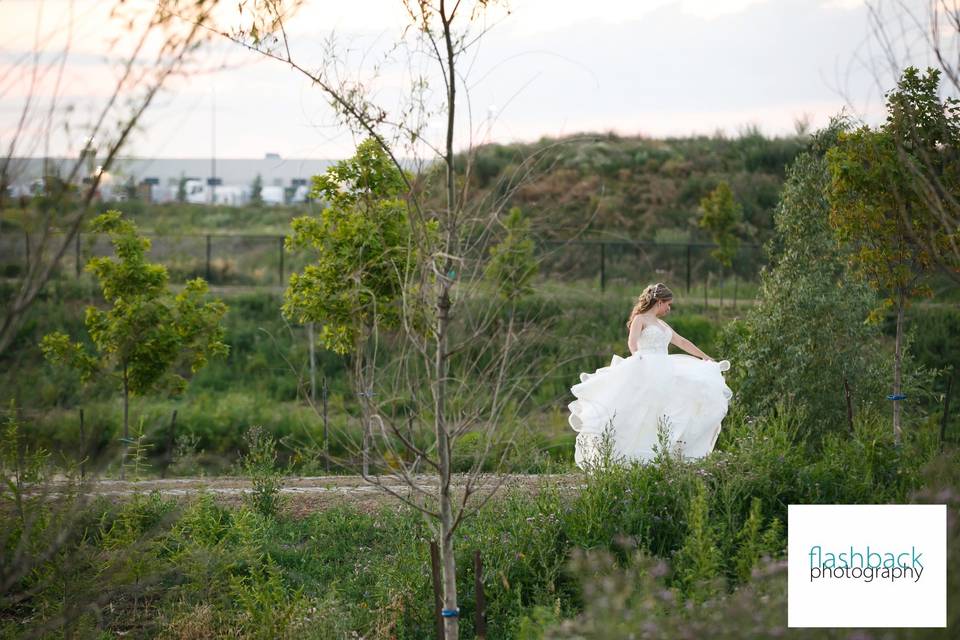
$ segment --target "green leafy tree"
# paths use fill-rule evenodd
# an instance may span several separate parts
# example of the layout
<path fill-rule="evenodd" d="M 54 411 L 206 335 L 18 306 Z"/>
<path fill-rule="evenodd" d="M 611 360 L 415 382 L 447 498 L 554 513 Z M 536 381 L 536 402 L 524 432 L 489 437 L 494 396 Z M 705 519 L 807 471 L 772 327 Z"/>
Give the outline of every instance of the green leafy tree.
<path fill-rule="evenodd" d="M 954 155 L 959 141 L 960 124 L 957 101 L 940 102 L 937 93 L 940 72 L 930 68 L 923 77 L 912 67 L 905 70 L 896 89 L 887 94 L 887 121 L 877 129 L 864 126 L 852 132 L 841 134 L 835 147 L 828 152 L 830 175 L 830 223 L 840 240 L 853 247 L 849 257 L 856 273 L 882 295 L 882 304 L 873 311 L 872 318 L 877 319 L 883 311 L 893 306 L 896 313 L 896 332 L 893 385 L 893 431 L 898 442 L 902 432 L 901 402 L 903 398 L 904 317 L 906 308 L 915 297 L 931 297 L 932 291 L 923 279 L 936 266 L 936 255 L 929 244 L 914 242 L 915 238 L 934 239 L 933 246 L 947 245 L 951 237 L 939 224 L 912 166 L 920 158 L 944 157 L 943 171 L 956 171 L 956 164 L 946 158 Z"/>
<path fill-rule="evenodd" d="M 85 267 L 98 278 L 103 297 L 110 307 L 102 309 L 93 306 L 87 307 L 85 322 L 94 350 L 90 351 L 80 342 L 71 342 L 69 336 L 59 331 L 43 336 L 41 348 L 48 361 L 76 368 L 85 382 L 95 376 L 109 375 L 118 381 L 123 397 L 124 464 L 129 442 L 129 397 L 131 393 L 139 395 L 154 391 L 182 392 L 186 385 L 187 372 L 194 373 L 204 366 L 210 357 L 225 355 L 228 351 L 221 322 L 227 307 L 219 300 L 207 301 L 207 283 L 199 278 L 189 281 L 179 294 L 169 291 L 167 270 L 164 266 L 147 262 L 145 256 L 151 242 L 137 233 L 136 226 L 117 211 L 107 211 L 92 222 L 92 231 L 109 234 L 116 256 L 92 258 Z"/>
<path fill-rule="evenodd" d="M 913 234 L 911 240 L 932 254 L 942 274 L 960 284 L 960 169 L 960 147 L 957 143 L 957 119 L 959 103 L 956 98 L 938 99 L 936 93 L 926 90 L 920 81 L 912 85 L 920 89 L 901 103 L 893 105 L 905 134 L 897 149 L 905 166 L 909 168 L 918 191 L 923 195 L 933 224 L 941 232 L 929 235 Z M 944 93 L 955 96 L 960 88 L 960 59 L 956 54 L 960 41 L 960 13 L 955 3 L 943 2 L 918 3 L 912 8 L 899 0 L 874 0 L 871 4 L 869 32 L 892 69 L 905 69 L 903 75 L 917 75 L 917 70 L 906 66 L 921 51 L 938 68 L 936 79 L 943 78 Z M 931 130 L 939 130 L 942 136 L 942 144 L 933 149 L 919 141 L 928 137 Z M 895 15 L 902 26 L 896 38 L 891 38 L 889 31 L 890 21 Z M 899 45 L 905 42 L 917 43 L 919 50 L 913 46 L 905 47 Z M 928 71 L 925 81 L 929 83 L 934 76 Z"/>
<path fill-rule="evenodd" d="M 292 221 L 293 233 L 286 238 L 287 250 L 310 249 L 316 254 L 316 261 L 290 276 L 283 303 L 283 315 L 299 322 L 315 322 L 322 325 L 318 338 L 325 347 L 339 354 L 357 353 L 373 327 L 394 328 L 400 323 L 401 313 L 398 303 L 402 295 L 405 276 L 413 258 L 407 209 L 403 196 L 407 191 L 403 176 L 373 138 L 359 144 L 355 155 L 330 167 L 325 174 L 313 177 L 312 196 L 324 199 L 326 206 L 317 217 L 301 216 Z"/>
<path fill-rule="evenodd" d="M 262 189 L 263 185 L 262 176 L 258 173 L 251 185 L 250 203 L 255 206 L 259 206 L 263 205 Z"/>
<path fill-rule="evenodd" d="M 713 240 L 719 247 L 710 253 L 723 265 L 729 268 L 736 254 L 739 243 L 736 232 L 742 221 L 742 209 L 735 199 L 728 182 L 722 181 L 714 190 L 700 201 L 701 218 L 699 222 L 700 227 L 706 230 L 710 233 Z"/>
<path fill-rule="evenodd" d="M 513 302 L 533 292 L 532 282 L 537 272 L 537 264 L 535 256 L 535 245 L 530 233 L 530 220 L 525 218 L 518 207 L 512 207 L 504 221 L 505 235 L 499 243 L 490 247 L 490 259 L 486 266 L 485 276 L 494 286 L 501 297 L 508 301 Z"/>
<path fill-rule="evenodd" d="M 521 299 L 533 293 L 532 281 L 538 271 L 535 253 L 535 245 L 530 232 L 530 220 L 524 217 L 519 207 L 512 207 L 504 221 L 505 235 L 498 244 L 491 246 L 489 251 L 490 257 L 484 272 L 485 277 L 494 287 L 500 297 L 508 306 L 508 318 L 504 348 L 500 355 L 500 360 L 496 383 L 493 389 L 492 405 L 496 413 L 498 409 L 498 399 L 505 379 L 511 344 L 514 338 L 514 327 L 516 306 Z"/>
<path fill-rule="evenodd" d="M 326 206 L 317 217 L 303 216 L 292 220 L 293 233 L 285 239 L 288 250 L 308 248 L 316 253 L 316 260 L 291 276 L 284 296 L 283 315 L 300 323 L 313 322 L 321 326 L 318 338 L 322 345 L 336 353 L 352 355 L 353 379 L 360 396 L 364 438 L 363 449 L 363 475 L 367 476 L 370 435 L 369 404 L 372 381 L 372 363 L 365 353 L 365 345 L 375 330 L 398 328 L 403 318 L 402 301 L 405 283 L 416 258 L 404 194 L 408 193 L 405 177 L 375 139 L 368 139 L 359 145 L 353 157 L 336 163 L 323 174 L 313 178 L 312 196 L 324 199 Z"/>
<path fill-rule="evenodd" d="M 780 400 L 790 400 L 806 413 L 805 429 L 810 436 L 844 428 L 847 423 L 846 389 L 850 389 L 852 407 L 864 408 L 882 400 L 884 389 L 880 381 L 889 369 L 880 347 L 880 327 L 863 322 L 876 302 L 875 293 L 850 275 L 844 248 L 838 244 L 829 224 L 829 205 L 826 194 L 831 181 L 824 153 L 833 145 L 845 124 L 838 120 L 813 137 L 810 148 L 790 165 L 779 205 L 774 214 L 775 235 L 766 247 L 770 264 L 761 274 L 757 303 L 741 319 L 726 326 L 721 338 L 722 349 L 731 353 L 730 383 L 744 409 L 753 416 L 771 412 Z"/>

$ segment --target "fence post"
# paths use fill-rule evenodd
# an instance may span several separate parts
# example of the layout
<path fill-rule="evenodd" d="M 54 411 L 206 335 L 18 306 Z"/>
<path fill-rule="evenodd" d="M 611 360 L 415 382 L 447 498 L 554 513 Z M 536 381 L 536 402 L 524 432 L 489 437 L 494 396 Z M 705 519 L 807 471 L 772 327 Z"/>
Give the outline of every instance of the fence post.
<path fill-rule="evenodd" d="M 708 292 L 709 280 L 710 272 L 709 271 L 705 274 L 704 281 L 704 314 L 708 313 L 707 312 L 708 306 Z"/>
<path fill-rule="evenodd" d="M 209 234 L 205 236 L 206 240 L 206 264 L 205 268 L 206 280 L 209 284 L 211 281 L 211 253 L 212 249 L 211 244 L 211 237 Z"/>
<path fill-rule="evenodd" d="M 432 579 L 434 595 L 434 616 L 437 636 L 438 640 L 444 640 L 444 626 L 441 614 L 442 604 L 439 550 L 436 541 L 431 540 L 430 544 L 431 566 Z"/>
<path fill-rule="evenodd" d="M 278 238 L 279 260 L 279 279 L 278 283 L 281 288 L 283 287 L 284 275 L 284 239 L 282 236 Z"/>
<path fill-rule="evenodd" d="M 362 473 L 364 477 L 369 476 L 369 468 L 370 450 L 371 436 L 369 424 L 365 417 L 361 417 L 363 424 L 362 449 Z"/>
<path fill-rule="evenodd" d="M 600 278 L 601 292 L 605 291 L 605 243 L 601 241 L 600 248 Z"/>
<path fill-rule="evenodd" d="M 724 271 L 722 262 L 720 267 L 719 290 L 719 305 L 720 311 L 718 311 L 718 319 L 722 310 L 724 297 L 723 299 L 724 275 Z"/>
<path fill-rule="evenodd" d="M 475 588 L 476 600 L 475 623 L 475 635 L 478 640 L 486 640 L 486 628 L 485 597 L 483 588 L 482 573 L 482 562 L 481 555 L 479 550 L 475 550 L 474 555 Z"/>
<path fill-rule="evenodd" d="M 328 391 L 327 380 L 324 374 L 322 382 L 322 394 L 323 416 L 323 443 L 326 471 L 329 475 L 330 469 L 330 463 L 328 437 L 328 428 L 327 405 Z"/>
<path fill-rule="evenodd" d="M 85 464 L 86 444 L 84 422 L 84 412 L 83 408 L 79 408 L 79 417 L 80 421 L 79 425 L 80 445 L 79 449 L 80 453 L 80 471 L 81 479 L 84 479 L 85 475 Z"/>
<path fill-rule="evenodd" d="M 689 295 L 691 291 L 691 245 L 688 243 L 686 247 L 686 286 L 687 294 Z"/>

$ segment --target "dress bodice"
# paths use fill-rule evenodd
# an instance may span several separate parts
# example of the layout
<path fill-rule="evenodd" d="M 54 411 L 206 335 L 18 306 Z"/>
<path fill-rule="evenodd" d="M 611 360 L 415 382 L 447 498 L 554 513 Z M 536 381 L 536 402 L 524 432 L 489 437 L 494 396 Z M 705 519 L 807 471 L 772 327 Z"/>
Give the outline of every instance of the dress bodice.
<path fill-rule="evenodd" d="M 637 339 L 637 349 L 635 353 L 660 354 L 666 354 L 668 351 L 668 346 L 672 337 L 672 330 L 659 323 L 645 326 Z"/>

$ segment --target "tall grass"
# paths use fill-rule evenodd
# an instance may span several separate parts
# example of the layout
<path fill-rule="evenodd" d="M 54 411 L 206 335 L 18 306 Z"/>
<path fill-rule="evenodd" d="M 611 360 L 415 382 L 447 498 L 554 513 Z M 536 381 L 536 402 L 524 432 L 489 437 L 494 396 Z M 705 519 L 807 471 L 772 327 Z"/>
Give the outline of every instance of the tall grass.
<path fill-rule="evenodd" d="M 664 454 L 652 464 L 610 464 L 582 477 L 583 486 L 569 493 L 543 477 L 537 491 L 507 490 L 462 525 L 456 540 L 463 632 L 472 635 L 476 602 L 472 558 L 475 550 L 482 551 L 489 638 L 574 637 L 620 637 L 632 622 L 652 621 L 659 635 L 703 628 L 704 620 L 716 622 L 721 636 L 779 628 L 781 613 L 763 611 L 756 621 L 746 604 L 749 597 L 782 597 L 778 565 L 764 564 L 763 557 L 778 558 L 784 553 L 786 505 L 792 503 L 906 503 L 919 490 L 957 481 L 955 448 L 936 461 L 936 424 L 919 425 L 899 448 L 891 442 L 885 418 L 863 415 L 849 436 L 816 444 L 800 438 L 803 416 L 786 406 L 776 414 L 749 420 L 736 417 L 722 448 L 704 460 L 691 462 Z M 28 632 L 52 622 L 80 637 L 123 631 L 145 637 L 336 638 L 421 638 L 433 635 L 427 528 L 420 515 L 398 505 L 367 513 L 346 505 L 294 518 L 286 510 L 260 509 L 251 504 L 229 509 L 203 494 L 183 504 L 152 493 L 122 503 L 94 502 L 67 544 L 18 582 L 0 604 L 0 637 Z M 25 529 L 17 534 L 42 547 L 43 536 Z M 261 441 L 259 463 L 272 456 Z M 4 545 L 5 561 L 19 540 Z M 52 515 L 53 505 L 35 507 Z"/>

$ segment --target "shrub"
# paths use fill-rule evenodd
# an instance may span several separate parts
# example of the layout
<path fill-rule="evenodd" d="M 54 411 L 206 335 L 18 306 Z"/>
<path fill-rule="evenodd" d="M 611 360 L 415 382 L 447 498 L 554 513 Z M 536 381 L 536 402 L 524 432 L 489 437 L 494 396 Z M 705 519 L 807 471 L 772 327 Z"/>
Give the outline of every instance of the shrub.
<path fill-rule="evenodd" d="M 272 517 L 277 515 L 284 501 L 280 493 L 283 484 L 282 472 L 276 469 L 276 448 L 273 438 L 257 425 L 248 430 L 245 438 L 249 450 L 240 460 L 241 468 L 250 479 L 253 491 L 244 497 L 252 509 L 265 516 Z"/>
<path fill-rule="evenodd" d="M 761 273 L 759 300 L 741 322 L 730 324 L 721 337 L 722 350 L 731 354 L 731 387 L 753 416 L 769 412 L 780 399 L 791 398 L 803 406 L 807 417 L 803 428 L 818 436 L 830 430 L 842 430 L 846 415 L 845 384 L 850 386 L 856 410 L 874 408 L 883 401 L 890 364 L 880 344 L 877 327 L 863 323 L 876 304 L 875 294 L 848 274 L 844 251 L 839 247 L 828 224 L 829 205 L 824 192 L 829 182 L 824 150 L 834 144 L 840 125 L 836 124 L 820 133 L 809 150 L 799 156 L 790 167 L 779 205 L 774 215 L 775 237 L 767 247 L 772 265 Z"/>

